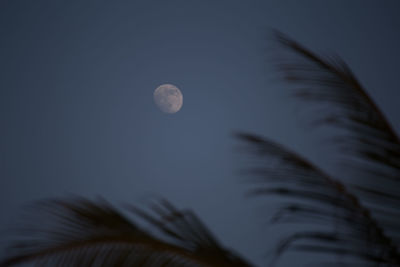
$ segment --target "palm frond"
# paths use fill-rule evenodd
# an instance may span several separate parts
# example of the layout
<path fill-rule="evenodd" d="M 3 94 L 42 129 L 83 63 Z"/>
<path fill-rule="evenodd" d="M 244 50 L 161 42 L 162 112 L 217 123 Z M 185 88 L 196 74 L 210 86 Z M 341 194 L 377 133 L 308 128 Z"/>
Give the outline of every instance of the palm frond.
<path fill-rule="evenodd" d="M 153 215 L 145 211 L 134 206 L 129 206 L 130 210 L 136 215 L 140 217 L 163 233 L 166 238 L 170 238 L 172 242 L 177 242 L 181 247 L 190 248 L 206 258 L 211 258 L 218 259 L 221 265 L 224 261 L 228 260 L 232 266 L 250 266 L 236 254 L 231 251 L 226 249 L 219 243 L 217 239 L 195 214 L 190 210 L 178 210 L 170 203 L 166 200 L 161 200 L 153 205 L 151 208 Z"/>
<path fill-rule="evenodd" d="M 375 103 L 344 61 L 336 56 L 324 57 L 316 54 L 279 32 L 275 32 L 275 37 L 284 53 L 277 65 L 278 70 L 287 82 L 294 85 L 294 95 L 301 100 L 313 103 L 315 108 L 321 108 L 318 112 L 318 117 L 314 118 L 317 125 L 329 125 L 345 131 L 334 137 L 335 142 L 342 148 L 342 153 L 346 158 L 346 162 L 351 162 L 350 166 L 361 173 L 363 186 L 354 186 L 355 190 L 359 191 L 360 197 L 371 210 L 374 205 L 379 205 L 383 211 L 389 207 L 398 214 L 400 213 L 400 139 L 382 112 Z M 385 228 L 388 233 L 395 236 L 396 243 L 400 244 L 400 215 L 395 222 Z M 388 218 L 387 212 L 373 212 L 379 221 L 394 220 L 393 216 Z"/>
<path fill-rule="evenodd" d="M 159 213 L 153 218 L 144 211 L 140 212 L 141 217 L 147 218 L 147 222 L 152 222 L 153 227 L 163 230 L 168 237 L 173 237 L 182 242 L 173 242 L 146 231 L 137 223 L 127 217 L 106 201 L 92 201 L 82 198 L 78 198 L 70 200 L 49 200 L 39 203 L 34 210 L 36 214 L 41 211 L 40 221 L 31 226 L 23 228 L 20 239 L 15 241 L 9 248 L 9 257 L 0 263 L 0 266 L 12 266 L 26 262 L 34 262 L 42 266 L 250 266 L 235 254 L 221 247 L 207 229 L 194 214 L 190 212 L 193 221 L 186 221 L 184 214 L 165 201 L 158 204 Z M 166 230 L 165 224 L 172 220 L 177 225 L 187 225 L 175 231 Z"/>
<path fill-rule="evenodd" d="M 345 255 L 350 262 L 357 260 L 365 264 L 370 263 L 383 263 L 394 266 L 400 265 L 400 257 L 397 248 L 375 220 L 371 216 L 369 212 L 347 188 L 344 184 L 330 176 L 300 155 L 276 143 L 254 135 L 241 133 L 236 136 L 250 145 L 248 149 L 261 161 L 257 170 L 258 179 L 252 184 L 256 187 L 251 191 L 251 195 L 263 196 L 272 195 L 281 197 L 286 200 L 273 218 L 273 222 L 281 222 L 285 220 L 295 223 L 306 222 L 310 227 L 310 231 L 296 231 L 288 237 L 283 239 L 275 252 L 275 260 L 290 249 L 306 251 L 314 253 L 326 253 L 332 255 Z"/>

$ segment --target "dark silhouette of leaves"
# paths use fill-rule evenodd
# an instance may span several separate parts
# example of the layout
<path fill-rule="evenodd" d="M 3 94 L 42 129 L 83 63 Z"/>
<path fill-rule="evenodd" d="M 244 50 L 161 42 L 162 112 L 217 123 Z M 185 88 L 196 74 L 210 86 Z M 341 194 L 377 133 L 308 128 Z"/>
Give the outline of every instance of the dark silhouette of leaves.
<path fill-rule="evenodd" d="M 156 213 L 155 217 L 144 211 L 135 208 L 134 213 L 141 216 L 155 228 L 163 232 L 165 238 L 157 236 L 146 231 L 137 223 L 129 219 L 108 203 L 103 200 L 95 202 L 82 198 L 77 198 L 70 200 L 48 200 L 40 203 L 34 212 L 43 211 L 42 220 L 23 232 L 20 240 L 15 242 L 9 249 L 11 256 L 3 261 L 0 266 L 11 266 L 26 262 L 34 262 L 42 266 L 249 266 L 246 261 L 221 246 L 197 217 L 190 211 L 180 211 L 164 200 L 158 203 L 152 210 Z"/>
<path fill-rule="evenodd" d="M 393 217 L 393 212 L 400 215 L 400 139 L 384 115 L 345 63 L 338 56 L 323 57 L 317 55 L 291 39 L 279 32 L 275 32 L 276 38 L 285 55 L 277 65 L 279 72 L 283 74 L 285 81 L 294 86 L 294 94 L 297 98 L 314 104 L 314 107 L 324 107 L 318 110 L 318 117 L 315 125 L 330 125 L 346 131 L 333 139 L 342 147 L 342 155 L 346 157 L 346 162 L 353 162 L 350 165 L 362 174 L 362 179 L 353 187 L 359 191 L 360 199 L 372 210 L 379 221 L 393 220 L 392 224 L 387 226 L 385 230 L 400 244 L 400 216 Z M 379 210 L 373 208 L 377 205 L 381 206 Z"/>
<path fill-rule="evenodd" d="M 250 152 L 256 155 L 258 159 L 262 159 L 255 173 L 259 179 L 253 182 L 254 188 L 249 194 L 261 196 L 275 195 L 289 200 L 289 205 L 286 201 L 273 218 L 273 222 L 282 222 L 283 218 L 289 216 L 293 223 L 305 222 L 310 224 L 311 231 L 296 231 L 288 237 L 283 239 L 276 249 L 273 263 L 285 252 L 290 249 L 295 250 L 301 250 L 316 253 L 328 253 L 347 256 L 349 261 L 360 260 L 364 263 L 384 263 L 394 267 L 400 264 L 400 255 L 397 248 L 379 225 L 371 216 L 369 210 L 362 205 L 356 196 L 349 192 L 345 185 L 327 174 L 300 155 L 276 143 L 254 135 L 241 133 L 236 136 L 248 143 Z"/>
<path fill-rule="evenodd" d="M 333 178 L 301 156 L 278 144 L 250 134 L 238 134 L 239 138 L 251 144 L 259 159 L 266 159 L 252 173 L 258 176 L 256 189 L 252 190 L 252 195 L 276 195 L 292 201 L 283 205 L 272 218 L 272 222 L 303 222 L 312 223 L 328 230 L 316 231 L 296 232 L 281 242 L 275 254 L 277 258 L 290 248 L 294 250 L 345 256 L 346 262 L 355 264 L 354 259 L 361 260 L 363 264 L 378 264 L 383 263 L 387 266 L 400 266 L 400 256 L 398 246 L 394 241 L 399 241 L 400 233 L 399 215 L 400 201 L 400 140 L 383 114 L 358 81 L 346 64 L 337 56 L 321 57 L 279 32 L 275 32 L 275 38 L 286 57 L 279 60 L 277 67 L 286 82 L 295 86 L 294 95 L 299 99 L 314 103 L 319 109 L 313 125 L 326 125 L 338 127 L 340 136 L 334 138 L 341 146 L 347 157 L 358 170 L 363 170 L 363 177 L 369 177 L 362 181 L 362 185 L 353 183 L 343 184 L 343 180 Z"/>

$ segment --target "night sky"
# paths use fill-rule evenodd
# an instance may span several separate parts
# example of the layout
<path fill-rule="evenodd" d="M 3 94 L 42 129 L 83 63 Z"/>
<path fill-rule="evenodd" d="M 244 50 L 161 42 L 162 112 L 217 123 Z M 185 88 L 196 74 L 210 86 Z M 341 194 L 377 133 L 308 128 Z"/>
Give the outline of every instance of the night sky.
<path fill-rule="evenodd" d="M 143 205 L 154 197 L 165 197 L 178 207 L 193 209 L 225 245 L 234 249 L 255 263 L 264 264 L 268 250 L 273 244 L 266 223 L 269 213 L 263 201 L 245 199 L 247 188 L 240 173 L 243 158 L 232 135 L 236 130 L 260 134 L 286 144 L 317 162 L 324 150 L 315 143 L 315 136 L 305 128 L 302 119 L 306 115 L 279 82 L 269 59 L 271 55 L 270 29 L 278 29 L 315 51 L 336 53 L 346 61 L 391 122 L 395 130 L 400 133 L 399 103 L 400 21 L 400 1 L 388 1 L 319 1 L 277 1 L 56 1 L 1 0 L 0 5 L 0 215 L 1 237 L 16 220 L 23 206 L 41 198 L 81 195 L 92 198 L 102 196 L 116 204 L 128 202 Z M 174 114 L 163 114 L 152 101 L 155 88 L 164 83 L 174 84 L 182 90 L 184 101 L 182 109 Z M 330 162 L 319 162 L 327 167 Z"/>

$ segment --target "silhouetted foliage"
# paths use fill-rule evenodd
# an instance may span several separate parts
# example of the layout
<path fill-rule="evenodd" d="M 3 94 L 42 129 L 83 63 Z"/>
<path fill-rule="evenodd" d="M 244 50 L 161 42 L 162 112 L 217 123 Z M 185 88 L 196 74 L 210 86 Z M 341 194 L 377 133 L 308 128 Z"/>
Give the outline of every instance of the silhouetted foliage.
<path fill-rule="evenodd" d="M 160 201 L 153 206 L 150 211 L 144 211 L 132 206 L 129 207 L 133 214 L 143 219 L 163 234 L 158 236 L 147 231 L 135 221 L 130 219 L 104 200 L 92 201 L 82 198 L 67 200 L 48 200 L 38 204 L 36 211 L 44 211 L 43 221 L 38 222 L 33 228 L 25 229 L 20 241 L 16 241 L 13 246 L 9 248 L 9 253 L 14 255 L 3 261 L 1 266 L 12 266 L 16 264 L 33 261 L 42 266 L 249 266 L 244 260 L 230 251 L 222 247 L 192 211 L 180 211 L 166 201 Z"/>
<path fill-rule="evenodd" d="M 255 188 L 251 191 L 251 195 L 277 195 L 286 199 L 273 218 L 274 223 L 284 222 L 316 224 L 319 230 L 315 230 L 315 226 L 310 225 L 310 230 L 296 231 L 289 236 L 284 238 L 276 248 L 274 261 L 289 249 L 319 253 L 330 253 L 338 255 L 343 255 L 362 260 L 366 262 L 400 264 L 400 257 L 397 248 L 385 234 L 378 224 L 371 216 L 369 211 L 359 201 L 356 196 L 350 193 L 344 184 L 330 176 L 299 155 L 278 144 L 253 135 L 243 134 L 238 134 L 239 138 L 253 145 L 253 153 L 266 159 L 261 166 L 251 172 L 259 178 L 254 182 Z"/>
<path fill-rule="evenodd" d="M 362 173 L 362 185 L 332 177 L 303 157 L 276 143 L 251 134 L 238 134 L 239 138 L 250 144 L 251 153 L 256 153 L 259 159 L 266 159 L 253 172 L 258 178 L 253 195 L 277 195 L 291 201 L 281 207 L 273 218 L 274 222 L 289 221 L 295 223 L 305 222 L 310 223 L 310 231 L 302 232 L 295 230 L 293 234 L 281 241 L 276 248 L 275 259 L 290 249 L 316 253 L 322 253 L 333 256 L 341 255 L 342 260 L 334 266 L 339 266 L 345 264 L 366 266 L 366 264 L 392 266 L 400 266 L 400 256 L 398 244 L 400 231 L 399 219 L 400 211 L 399 185 L 400 179 L 400 140 L 382 113 L 352 73 L 347 65 L 338 57 L 321 57 L 279 32 L 274 33 L 282 53 L 276 65 L 283 78 L 292 88 L 295 97 L 313 104 L 318 108 L 318 116 L 312 125 L 317 126 L 326 125 L 340 129 L 333 139 L 342 149 L 341 155 L 351 162 L 350 166 Z M 318 225 L 321 230 L 315 231 L 313 224 Z"/>
<path fill-rule="evenodd" d="M 339 57 L 322 57 L 312 52 L 279 32 L 275 32 L 275 37 L 280 48 L 286 56 L 277 63 L 277 68 L 298 99 L 323 107 L 313 126 L 328 125 L 341 129 L 333 139 L 339 142 L 344 157 L 351 162 L 351 167 L 361 173 L 364 180 L 356 179 L 346 181 L 328 173 L 301 155 L 277 143 L 256 135 L 238 132 L 237 138 L 244 142 L 249 153 L 255 156 L 257 166 L 250 169 L 252 187 L 250 196 L 277 196 L 283 200 L 270 221 L 277 223 L 304 223 L 308 228 L 290 228 L 291 234 L 283 237 L 275 248 L 271 263 L 275 264 L 279 258 L 291 251 L 329 256 L 326 262 L 315 262 L 320 266 L 400 266 L 399 242 L 400 238 L 400 141 L 392 127 L 344 62 Z M 9 257 L 3 261 L 1 266 L 11 266 L 26 262 L 34 262 L 41 266 L 251 266 L 246 261 L 220 244 L 193 212 L 178 210 L 165 200 L 159 201 L 150 208 L 144 210 L 134 206 L 127 206 L 132 219 L 103 200 L 93 201 L 82 198 L 65 200 L 54 199 L 39 203 L 35 212 L 45 211 L 39 222 L 34 222 L 33 228 L 26 228 L 9 249 Z M 341 256 L 336 262 L 328 262 L 333 257 Z"/>

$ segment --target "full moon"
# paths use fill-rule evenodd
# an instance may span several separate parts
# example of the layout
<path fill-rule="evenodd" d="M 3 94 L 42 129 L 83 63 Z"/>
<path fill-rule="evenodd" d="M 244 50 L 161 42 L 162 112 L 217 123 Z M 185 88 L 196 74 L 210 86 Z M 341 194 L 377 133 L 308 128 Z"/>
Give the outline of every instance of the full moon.
<path fill-rule="evenodd" d="M 175 86 L 171 84 L 163 84 L 156 88 L 154 92 L 154 101 L 161 111 L 172 114 L 178 112 L 181 108 L 183 104 L 183 96 L 180 90 Z"/>

